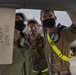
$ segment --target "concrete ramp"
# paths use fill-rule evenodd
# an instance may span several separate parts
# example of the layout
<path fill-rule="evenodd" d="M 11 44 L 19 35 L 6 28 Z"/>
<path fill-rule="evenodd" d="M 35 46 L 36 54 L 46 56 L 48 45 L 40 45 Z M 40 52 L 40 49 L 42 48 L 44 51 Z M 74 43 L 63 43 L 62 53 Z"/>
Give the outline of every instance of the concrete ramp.
<path fill-rule="evenodd" d="M 70 67 L 72 75 L 76 75 L 76 56 L 72 56 L 71 60 L 70 61 Z"/>

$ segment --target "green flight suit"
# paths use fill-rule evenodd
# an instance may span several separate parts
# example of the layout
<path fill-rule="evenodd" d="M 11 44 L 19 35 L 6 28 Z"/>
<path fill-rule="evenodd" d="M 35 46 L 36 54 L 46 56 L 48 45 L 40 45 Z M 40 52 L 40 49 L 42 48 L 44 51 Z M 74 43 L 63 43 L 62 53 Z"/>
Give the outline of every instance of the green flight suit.
<path fill-rule="evenodd" d="M 41 36 L 40 33 L 37 38 L 38 39 L 31 43 L 29 41 L 29 37 L 27 40 L 28 41 L 30 45 L 30 46 L 25 45 L 24 53 L 25 59 L 26 61 L 27 59 L 26 63 L 26 67 L 28 71 L 27 70 L 27 75 L 34 75 L 33 70 L 40 71 L 45 70 L 43 69 L 47 68 L 47 65 L 44 52 L 44 40 Z M 26 57 L 27 56 L 29 57 Z"/>
<path fill-rule="evenodd" d="M 14 45 L 13 56 L 13 60 L 12 64 L 4 64 L 2 65 L 1 63 L 0 68 L 0 75 L 23 75 L 23 64 L 25 61 L 25 60 L 21 52 L 19 47 L 16 45 Z"/>

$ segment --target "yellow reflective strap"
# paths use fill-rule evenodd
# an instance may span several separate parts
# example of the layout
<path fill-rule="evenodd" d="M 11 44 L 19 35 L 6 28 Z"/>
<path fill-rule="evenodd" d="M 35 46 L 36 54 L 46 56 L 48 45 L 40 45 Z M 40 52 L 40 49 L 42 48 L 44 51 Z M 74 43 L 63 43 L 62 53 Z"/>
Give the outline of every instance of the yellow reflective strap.
<path fill-rule="evenodd" d="M 61 52 L 53 42 L 48 33 L 47 34 L 47 39 L 50 45 L 57 55 L 62 59 L 66 61 L 70 60 L 71 56 L 71 54 L 69 54 L 68 58 L 67 56 L 62 54 Z"/>
<path fill-rule="evenodd" d="M 60 54 L 59 57 L 62 57 L 63 55 L 64 54 Z"/>
<path fill-rule="evenodd" d="M 66 61 L 70 60 L 70 57 L 65 56 L 67 55 L 62 55 L 62 57 L 59 57 L 62 59 Z"/>
<path fill-rule="evenodd" d="M 39 71 L 33 70 L 34 73 L 39 73 Z"/>
<path fill-rule="evenodd" d="M 41 71 L 43 73 L 48 72 L 48 68 L 45 69 Z"/>
<path fill-rule="evenodd" d="M 69 58 L 71 58 L 71 54 L 69 54 Z"/>
<path fill-rule="evenodd" d="M 48 68 L 47 68 L 43 70 L 40 72 L 43 73 L 48 72 Z M 34 73 L 39 73 L 39 71 L 33 70 Z"/>
<path fill-rule="evenodd" d="M 50 34 L 47 34 L 47 38 L 50 45 L 56 53 L 58 55 L 62 54 L 61 53 L 59 50 L 52 41 L 52 40 L 49 35 Z"/>

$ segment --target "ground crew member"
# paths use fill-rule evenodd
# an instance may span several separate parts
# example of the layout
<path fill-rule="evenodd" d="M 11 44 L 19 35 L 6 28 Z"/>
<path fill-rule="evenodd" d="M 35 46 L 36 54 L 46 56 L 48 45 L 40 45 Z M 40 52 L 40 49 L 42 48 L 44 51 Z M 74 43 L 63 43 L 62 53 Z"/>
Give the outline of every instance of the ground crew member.
<path fill-rule="evenodd" d="M 70 58 L 69 53 L 70 53 L 69 49 L 70 51 L 70 45 L 75 39 L 76 41 L 76 12 L 67 12 L 71 19 L 73 23 L 72 24 L 70 27 L 64 28 L 61 30 L 61 33 L 60 31 L 58 35 L 57 31 L 56 22 L 55 22 L 57 18 L 56 17 L 53 11 L 47 10 L 42 10 L 41 13 L 41 20 L 43 24 L 45 37 L 45 54 L 48 65 L 49 70 L 49 74 L 52 75 L 73 75 L 70 73 L 70 69 L 69 66 L 70 68 L 70 63 L 68 62 Z"/>
<path fill-rule="evenodd" d="M 17 41 L 20 36 L 20 32 L 22 32 L 24 28 L 25 27 L 23 21 L 24 23 L 24 16 L 20 13 L 18 14 L 16 14 L 15 26 L 15 30 L 14 34 L 15 32 L 14 40 L 15 38 L 14 42 L 13 53 L 13 62 L 10 64 L 4 64 L 0 65 L 0 75 L 23 75 L 23 63 L 25 62 L 25 58 L 23 56 L 21 52 L 22 49 L 19 47 L 18 48 Z M 19 16 L 19 14 L 20 14 L 20 15 Z"/>
<path fill-rule="evenodd" d="M 26 62 L 27 68 L 26 69 L 28 70 L 27 75 L 46 75 L 47 71 L 48 71 L 46 62 L 44 52 L 44 39 L 42 35 L 41 37 L 41 34 L 39 32 L 39 26 L 37 21 L 33 19 L 31 19 L 27 24 L 27 28 L 26 26 L 27 32 L 27 39 L 26 37 L 27 41 L 25 44 L 24 55 L 27 55 L 29 57 L 24 58 L 28 61 Z"/>

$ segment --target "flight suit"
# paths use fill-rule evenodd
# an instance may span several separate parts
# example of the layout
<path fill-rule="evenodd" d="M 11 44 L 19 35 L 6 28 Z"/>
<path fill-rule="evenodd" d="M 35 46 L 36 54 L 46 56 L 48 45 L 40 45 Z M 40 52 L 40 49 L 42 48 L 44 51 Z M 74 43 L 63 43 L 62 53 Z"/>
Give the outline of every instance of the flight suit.
<path fill-rule="evenodd" d="M 45 49 L 45 51 L 44 49 L 46 58 L 48 65 L 48 66 L 50 73 L 53 73 L 50 75 L 56 74 L 54 75 L 71 75 L 69 68 L 70 70 L 70 63 L 67 61 L 65 61 L 58 57 L 58 56 L 51 47 L 48 43 L 47 39 L 47 35 L 45 32 L 45 38 L 46 36 L 45 41 L 45 47 L 44 45 Z M 60 34 L 60 38 L 57 43 L 54 44 L 57 46 L 57 47 L 62 53 L 63 54 L 67 56 L 69 55 L 70 51 L 69 52 L 70 48 L 70 44 L 75 40 L 76 40 L 76 25 L 72 24 L 71 26 L 66 28 L 62 29 Z M 69 71 L 69 74 L 68 73 Z M 59 73 L 61 74 L 58 74 Z"/>
<path fill-rule="evenodd" d="M 26 60 L 29 61 L 25 64 L 28 65 L 28 69 L 27 67 L 28 71 L 29 74 L 27 75 L 46 75 L 46 73 L 43 73 L 39 74 L 32 71 L 38 71 L 39 72 L 47 68 L 47 65 L 44 52 L 44 38 L 39 34 L 36 40 L 32 43 L 28 42 L 30 43 L 30 44 L 29 48 L 27 45 L 26 47 L 28 48 L 24 49 L 24 55 L 28 55 L 28 57 L 26 57 Z M 29 39 L 27 40 L 29 41 Z M 27 51 L 27 52 L 26 53 L 26 51 Z"/>
<path fill-rule="evenodd" d="M 17 44 L 14 44 L 13 51 L 13 60 L 11 64 L 0 64 L 0 75 L 23 75 L 23 64 L 25 61 L 25 60 L 21 52 L 19 46 L 18 48 Z"/>

